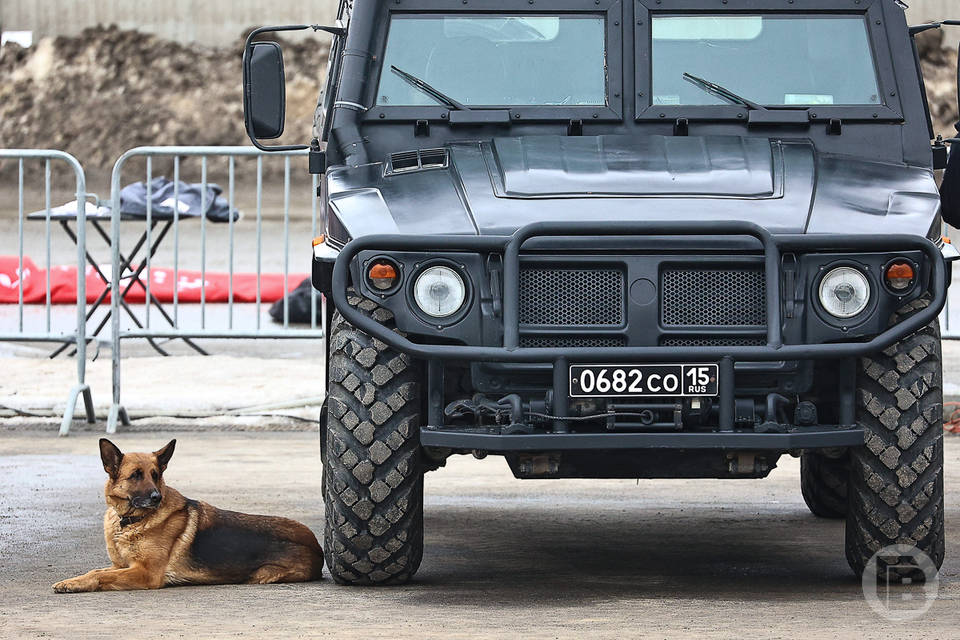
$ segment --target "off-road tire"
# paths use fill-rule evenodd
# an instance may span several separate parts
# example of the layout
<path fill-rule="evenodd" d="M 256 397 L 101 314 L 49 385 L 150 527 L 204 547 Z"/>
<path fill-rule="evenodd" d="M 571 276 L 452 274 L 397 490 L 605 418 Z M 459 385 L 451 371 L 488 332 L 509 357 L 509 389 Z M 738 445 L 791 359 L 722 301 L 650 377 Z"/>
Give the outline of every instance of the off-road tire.
<path fill-rule="evenodd" d="M 420 369 L 414 360 L 354 327 L 336 311 L 330 324 L 327 410 L 323 454 L 323 490 L 325 506 L 325 553 L 329 570 L 337 583 L 354 585 L 397 584 L 407 582 L 419 568 L 423 549 L 423 476 L 419 446 Z M 349 293 L 349 303 L 358 310 L 388 327 L 395 328 L 391 313 L 372 302 Z"/>
<path fill-rule="evenodd" d="M 845 455 L 840 458 L 832 458 L 816 453 L 806 453 L 801 456 L 800 476 L 801 480 L 801 492 L 804 500 L 811 512 L 818 517 L 835 519 L 845 517 L 848 505 L 848 486 L 850 469 L 849 458 Z"/>
<path fill-rule="evenodd" d="M 861 576 L 873 555 L 882 548 L 896 544 L 910 545 L 927 554 L 939 570 L 944 557 L 943 429 L 941 351 L 939 324 L 935 321 L 880 353 L 861 359 L 858 369 L 858 423 L 866 430 L 866 445 L 851 450 L 851 466 L 848 513 L 846 524 L 846 555 L 851 568 Z M 877 560 L 878 577 L 921 581 L 924 575 L 907 555 Z M 926 307 L 928 301 L 921 299 L 902 308 L 891 322 L 896 323 Z"/>

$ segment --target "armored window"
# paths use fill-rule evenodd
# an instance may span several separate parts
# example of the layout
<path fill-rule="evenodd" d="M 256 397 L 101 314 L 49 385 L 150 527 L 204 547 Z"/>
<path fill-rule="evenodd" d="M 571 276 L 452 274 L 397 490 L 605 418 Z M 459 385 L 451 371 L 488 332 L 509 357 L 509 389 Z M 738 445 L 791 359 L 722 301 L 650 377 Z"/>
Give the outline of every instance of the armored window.
<path fill-rule="evenodd" d="M 835 14 L 805 15 L 699 15 L 657 16 L 652 20 L 652 103 L 660 105 L 722 105 L 730 102 L 704 90 L 683 74 L 690 74 L 719 85 L 751 101 L 769 106 L 880 105 L 883 101 L 878 83 L 876 67 L 864 16 Z"/>
<path fill-rule="evenodd" d="M 434 106 L 442 102 L 415 88 L 391 68 L 397 68 L 427 83 L 441 93 L 463 104 L 475 106 L 541 105 L 546 106 L 606 106 L 607 97 L 605 17 L 593 14 L 561 15 L 412 15 L 394 14 L 391 19 L 376 101 L 378 106 Z"/>

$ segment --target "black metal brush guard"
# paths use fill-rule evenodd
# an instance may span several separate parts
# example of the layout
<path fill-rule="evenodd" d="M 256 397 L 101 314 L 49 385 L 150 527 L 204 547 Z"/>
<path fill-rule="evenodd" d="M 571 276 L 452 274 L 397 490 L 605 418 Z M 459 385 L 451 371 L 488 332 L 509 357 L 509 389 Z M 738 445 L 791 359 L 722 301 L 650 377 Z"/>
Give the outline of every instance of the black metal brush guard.
<path fill-rule="evenodd" d="M 797 360 L 834 359 L 845 361 L 882 350 L 925 326 L 936 318 L 946 301 L 946 264 L 940 251 L 929 239 L 906 235 L 816 234 L 774 234 L 756 224 L 745 222 L 712 223 L 706 228 L 702 222 L 643 222 L 535 223 L 522 227 L 510 236 L 448 236 L 370 235 L 350 241 L 340 252 L 332 272 L 332 295 L 335 306 L 351 324 L 395 348 L 428 363 L 428 386 L 432 389 L 442 388 L 443 361 L 553 363 L 554 416 L 568 416 L 568 367 L 571 362 L 695 362 L 716 361 L 720 364 L 719 431 L 711 433 L 672 433 L 588 434 L 570 433 L 566 420 L 555 420 L 554 433 L 522 436 L 443 429 L 442 400 L 428 402 L 428 426 L 421 431 L 424 446 L 502 450 L 530 449 L 719 448 L 781 449 L 850 446 L 863 444 L 863 431 L 855 427 L 853 388 L 840 406 L 840 426 L 798 430 L 779 434 L 746 434 L 734 431 L 734 361 L 770 362 Z M 520 347 L 519 296 L 520 250 L 526 242 L 536 237 L 633 236 L 701 236 L 705 235 L 750 236 L 762 244 L 766 287 L 767 344 L 750 346 Z M 363 250 L 500 253 L 503 257 L 503 343 L 502 347 L 417 344 L 392 331 L 348 305 L 346 292 L 350 284 L 350 263 Z M 781 315 L 780 266 L 782 250 L 815 252 L 836 251 L 922 251 L 929 260 L 931 304 L 925 309 L 867 341 L 820 344 L 783 344 Z"/>

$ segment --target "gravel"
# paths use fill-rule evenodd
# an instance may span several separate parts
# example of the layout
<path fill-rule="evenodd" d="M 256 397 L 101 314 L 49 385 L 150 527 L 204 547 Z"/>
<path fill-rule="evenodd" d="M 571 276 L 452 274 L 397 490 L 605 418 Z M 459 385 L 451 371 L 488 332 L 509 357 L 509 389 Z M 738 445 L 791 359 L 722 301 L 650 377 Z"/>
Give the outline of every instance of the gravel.
<path fill-rule="evenodd" d="M 224 48 L 188 46 L 151 35 L 112 26 L 85 29 L 78 37 L 43 38 L 28 50 L 9 42 L 0 51 L 0 147 L 52 148 L 66 151 L 78 157 L 88 172 L 108 171 L 123 152 L 138 145 L 248 145 L 243 124 L 241 93 L 242 44 L 246 34 L 238 34 L 235 46 Z M 317 97 L 325 75 L 328 44 L 323 37 L 295 42 L 283 42 L 287 80 L 287 141 L 309 139 Z"/>

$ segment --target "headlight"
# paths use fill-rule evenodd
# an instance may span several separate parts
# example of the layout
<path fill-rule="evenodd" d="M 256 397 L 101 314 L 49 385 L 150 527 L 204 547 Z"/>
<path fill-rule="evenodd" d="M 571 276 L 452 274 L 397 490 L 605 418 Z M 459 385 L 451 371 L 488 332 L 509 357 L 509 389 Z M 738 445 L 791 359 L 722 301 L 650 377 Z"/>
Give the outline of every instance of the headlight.
<path fill-rule="evenodd" d="M 855 268 L 849 267 L 838 267 L 827 273 L 820 283 L 819 292 L 820 302 L 826 311 L 837 318 L 850 318 L 859 314 L 866 308 L 870 298 L 870 285 L 865 275 Z"/>
<path fill-rule="evenodd" d="M 455 313 L 462 307 L 466 294 L 465 284 L 459 274 L 450 267 L 442 266 L 433 266 L 424 270 L 417 278 L 414 285 L 414 299 L 421 310 L 430 316 L 440 318 L 447 317 Z"/>

